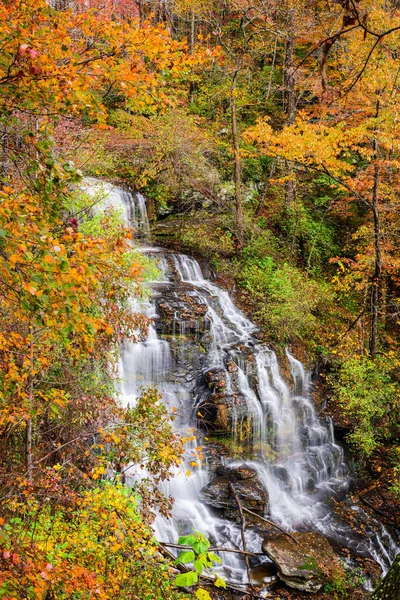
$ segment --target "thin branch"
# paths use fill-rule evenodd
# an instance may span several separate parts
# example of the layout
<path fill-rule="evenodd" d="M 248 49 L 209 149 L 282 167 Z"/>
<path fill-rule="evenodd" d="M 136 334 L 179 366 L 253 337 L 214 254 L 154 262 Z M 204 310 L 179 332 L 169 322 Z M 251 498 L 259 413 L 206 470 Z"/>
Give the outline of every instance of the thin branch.
<path fill-rule="evenodd" d="M 252 597 L 254 588 L 251 578 L 251 572 L 249 558 L 247 554 L 247 550 L 245 534 L 246 521 L 241 502 L 238 495 L 235 487 L 231 481 L 229 485 L 232 492 L 238 508 L 241 520 L 241 535 L 242 539 L 243 549 L 245 553 L 245 560 L 247 573 L 250 586 L 252 591 L 251 593 Z"/>
<path fill-rule="evenodd" d="M 274 527 L 280 531 L 285 535 L 287 536 L 298 545 L 301 545 L 299 541 L 293 536 L 282 528 L 273 522 L 263 517 L 244 507 L 242 507 L 244 512 L 246 512 L 251 515 L 268 524 Z"/>
<path fill-rule="evenodd" d="M 354 0 L 351 0 L 352 8 L 353 15 L 356 17 L 358 24 L 357 26 L 362 28 L 365 32 L 373 36 L 374 37 L 381 38 L 386 36 L 396 31 L 400 30 L 400 26 L 397 26 L 390 29 L 386 31 L 381 33 L 377 33 L 369 29 L 366 25 L 360 18 L 360 16 L 356 6 L 355 5 Z"/>
<path fill-rule="evenodd" d="M 358 73 L 356 77 L 349 87 L 345 90 L 341 97 L 343 97 L 349 93 L 355 86 L 362 77 L 366 69 L 374 51 L 376 47 L 381 40 L 383 36 L 379 36 L 370 50 L 364 63 L 362 69 Z"/>
<path fill-rule="evenodd" d="M 210 552 L 224 552 L 245 555 L 252 557 L 258 557 L 262 556 L 266 557 L 265 553 L 255 553 L 231 548 L 221 547 L 211 547 L 207 550 Z M 159 541 L 158 543 L 164 546 L 172 548 L 181 549 L 192 549 L 191 546 L 175 544 Z"/>

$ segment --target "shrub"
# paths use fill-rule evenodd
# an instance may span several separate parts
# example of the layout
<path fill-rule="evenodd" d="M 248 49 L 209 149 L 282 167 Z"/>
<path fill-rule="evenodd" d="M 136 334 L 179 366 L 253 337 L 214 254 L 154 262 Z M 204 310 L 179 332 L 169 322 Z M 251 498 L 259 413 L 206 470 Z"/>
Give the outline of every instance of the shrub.
<path fill-rule="evenodd" d="M 34 499 L 28 501 L 20 516 L 0 525 L 1 566 L 0 571 L 0 597 L 31 600 L 48 599 L 98 599 L 103 600 L 145 598 L 149 600 L 177 600 L 184 597 L 173 588 L 168 565 L 158 553 L 156 543 L 149 528 L 143 523 L 138 508 L 138 499 L 130 489 L 121 485 L 104 482 L 97 487 L 84 491 L 73 508 L 60 505 L 56 508 L 45 502 L 39 505 Z"/>
<path fill-rule="evenodd" d="M 241 286 L 248 292 L 250 300 L 255 307 L 255 316 L 272 338 L 283 345 L 298 339 L 304 340 L 316 336 L 316 332 L 320 325 L 319 316 L 325 304 L 331 300 L 328 286 L 309 278 L 297 268 L 286 263 L 278 267 L 271 256 L 255 257 L 245 252 L 245 263 L 240 280 Z"/>
<path fill-rule="evenodd" d="M 394 375 L 393 370 L 395 366 L 393 359 L 386 356 L 380 356 L 375 360 L 365 357 L 355 357 L 345 360 L 340 366 L 335 374 L 330 377 L 330 382 L 338 402 L 350 421 L 351 431 L 347 438 L 356 451 L 364 457 L 369 457 L 383 441 L 395 435 L 398 431 L 400 400 L 400 386 Z"/>

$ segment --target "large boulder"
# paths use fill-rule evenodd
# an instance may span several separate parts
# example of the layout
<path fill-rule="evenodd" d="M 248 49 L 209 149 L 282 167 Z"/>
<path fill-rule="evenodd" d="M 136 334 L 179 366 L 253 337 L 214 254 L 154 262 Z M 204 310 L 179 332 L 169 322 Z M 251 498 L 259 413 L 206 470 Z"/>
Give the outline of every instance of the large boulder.
<path fill-rule="evenodd" d="M 290 587 L 302 591 L 314 593 L 320 590 L 326 578 L 323 568 L 337 562 L 335 554 L 327 539 L 316 533 L 297 533 L 291 534 L 298 542 L 293 541 L 289 536 L 283 534 L 272 538 L 265 539 L 262 546 L 263 552 L 277 565 L 279 578 Z"/>
<path fill-rule="evenodd" d="M 240 432 L 237 441 L 239 445 L 244 442 L 249 443 L 251 440 L 252 426 L 252 422 L 248 415 L 248 408 L 246 400 L 241 394 L 227 394 L 225 390 L 214 393 L 205 393 L 198 404 L 197 421 L 199 427 L 208 433 L 231 438 L 235 438 L 235 433 Z"/>
<path fill-rule="evenodd" d="M 238 508 L 230 483 L 232 483 L 236 491 L 238 497 L 243 507 L 259 514 L 264 514 L 268 509 L 268 494 L 259 481 L 258 481 L 255 469 L 242 465 L 237 467 L 229 466 L 219 467 L 216 472 L 216 476 L 201 491 L 199 495 L 199 500 L 211 508 L 221 513 L 225 518 L 238 519 L 239 515 Z"/>

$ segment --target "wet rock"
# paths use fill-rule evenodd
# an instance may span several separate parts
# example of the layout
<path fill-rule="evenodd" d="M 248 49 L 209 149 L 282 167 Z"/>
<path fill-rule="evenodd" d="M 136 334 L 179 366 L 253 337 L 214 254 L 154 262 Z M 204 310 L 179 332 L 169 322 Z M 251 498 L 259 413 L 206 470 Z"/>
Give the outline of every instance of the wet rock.
<path fill-rule="evenodd" d="M 247 480 L 251 479 L 255 480 L 257 477 L 257 472 L 255 468 L 249 467 L 245 465 L 236 466 L 230 465 L 222 465 L 216 469 L 216 473 L 218 476 L 225 477 L 234 483 L 240 480 Z"/>
<path fill-rule="evenodd" d="M 273 465 L 271 468 L 273 475 L 280 481 L 287 485 L 287 486 L 290 485 L 290 476 L 286 467 L 281 465 Z"/>
<path fill-rule="evenodd" d="M 227 460 L 233 460 L 231 451 L 222 444 L 220 444 L 217 442 L 212 442 L 208 441 L 207 445 L 203 446 L 204 453 L 206 458 L 207 467 L 210 472 L 216 472 L 217 468 L 224 464 Z"/>
<path fill-rule="evenodd" d="M 262 546 L 263 552 L 277 565 L 279 578 L 290 587 L 302 591 L 314 593 L 320 590 L 325 580 L 325 575 L 320 565 L 329 565 L 335 561 L 335 554 L 327 539 L 316 533 L 294 533 L 293 536 L 298 540 L 299 544 L 297 544 L 287 536 L 282 534 L 271 539 L 265 539 Z"/>
<path fill-rule="evenodd" d="M 213 478 L 209 484 L 202 489 L 199 495 L 199 500 L 208 506 L 222 513 L 225 518 L 237 519 L 239 515 L 238 507 L 229 483 L 233 483 L 235 489 L 243 507 L 259 514 L 264 514 L 268 509 L 268 494 L 257 478 L 257 474 L 255 470 L 246 466 L 234 467 L 223 467 L 217 468 L 217 475 Z"/>
<path fill-rule="evenodd" d="M 396 558 L 388 572 L 382 580 L 372 595 L 371 600 L 395 600 L 399 598 L 400 582 L 400 554 L 398 554 Z"/>
<path fill-rule="evenodd" d="M 162 338 L 168 341 L 174 363 L 174 367 L 172 373 L 172 381 L 179 381 L 179 383 L 192 390 L 196 387 L 198 376 L 198 372 L 204 368 L 205 356 L 199 351 L 198 346 L 194 340 L 185 336 L 162 336 Z"/>
<path fill-rule="evenodd" d="M 277 572 L 275 564 L 269 561 L 263 563 L 256 566 L 251 569 L 251 579 L 252 583 L 258 587 L 265 585 L 271 586 L 270 585 L 277 580 Z"/>
<path fill-rule="evenodd" d="M 251 416 L 248 415 L 247 404 L 245 398 L 238 394 L 227 395 L 225 390 L 215 393 L 209 393 L 209 390 L 204 394 L 205 398 L 199 402 L 198 407 L 197 418 L 199 427 L 208 432 L 221 434 L 226 436 L 233 437 L 236 428 L 240 429 L 245 437 L 249 440 L 252 430 Z"/>
<path fill-rule="evenodd" d="M 226 373 L 225 369 L 218 368 L 214 368 L 205 372 L 204 376 L 204 380 L 207 387 L 215 392 L 220 392 L 226 389 Z"/>
<path fill-rule="evenodd" d="M 233 361 L 227 361 L 226 368 L 222 367 L 208 369 L 202 373 L 197 385 L 198 401 L 198 411 L 197 415 L 198 426 L 209 433 L 231 438 L 236 438 L 238 443 L 251 442 L 252 428 L 252 423 L 246 400 L 239 392 L 236 380 L 236 373 Z M 230 388 L 229 393 L 227 384 L 230 380 Z"/>
<path fill-rule="evenodd" d="M 157 332 L 164 335 L 191 336 L 197 339 L 206 331 L 209 325 L 205 317 L 208 310 L 207 306 L 196 294 L 190 285 L 186 284 L 178 284 L 173 287 L 158 285 L 158 296 L 155 298 L 157 310 L 159 317 L 156 322 Z"/>

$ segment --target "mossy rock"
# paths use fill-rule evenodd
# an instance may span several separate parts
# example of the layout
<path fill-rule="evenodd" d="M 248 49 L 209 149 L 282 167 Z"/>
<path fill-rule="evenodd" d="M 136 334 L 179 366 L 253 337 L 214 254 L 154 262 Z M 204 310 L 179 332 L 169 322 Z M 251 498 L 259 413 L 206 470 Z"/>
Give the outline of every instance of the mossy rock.
<path fill-rule="evenodd" d="M 288 586 L 295 589 L 311 593 L 315 593 L 319 591 L 326 580 L 326 575 L 323 569 L 324 566 L 336 563 L 336 556 L 327 539 L 316 533 L 297 533 L 292 534 L 299 543 L 295 543 L 289 536 L 283 534 L 272 538 L 265 539 L 262 546 L 263 552 L 277 565 L 279 578 Z"/>

